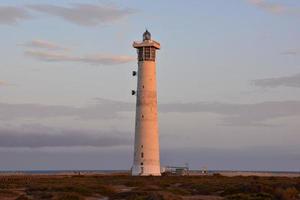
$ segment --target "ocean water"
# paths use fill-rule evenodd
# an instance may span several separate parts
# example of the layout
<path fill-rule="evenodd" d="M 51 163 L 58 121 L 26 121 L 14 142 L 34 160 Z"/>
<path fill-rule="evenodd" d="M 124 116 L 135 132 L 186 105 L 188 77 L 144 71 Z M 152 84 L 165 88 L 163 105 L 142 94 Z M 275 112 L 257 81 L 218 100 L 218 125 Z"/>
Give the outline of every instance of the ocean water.
<path fill-rule="evenodd" d="M 130 173 L 130 171 L 128 170 L 10 170 L 0 170 L 0 174 L 46 174 L 44 175 L 51 174 L 103 174 L 122 173 Z M 264 173 L 271 174 L 275 174 L 273 175 L 280 174 L 291 174 L 300 175 L 300 171 L 255 171 L 231 170 L 209 170 L 208 169 L 207 174 L 228 173 L 251 173 L 266 174 Z M 191 174 L 200 174 L 203 172 L 200 170 L 190 170 Z"/>
<path fill-rule="evenodd" d="M 128 170 L 16 170 L 12 171 L 8 170 L 2 170 L 4 171 L 0 171 L 0 174 L 46 174 L 80 174 L 94 174 L 92 173 L 98 174 L 96 173 L 103 174 L 120 173 L 127 173 L 130 171 Z"/>

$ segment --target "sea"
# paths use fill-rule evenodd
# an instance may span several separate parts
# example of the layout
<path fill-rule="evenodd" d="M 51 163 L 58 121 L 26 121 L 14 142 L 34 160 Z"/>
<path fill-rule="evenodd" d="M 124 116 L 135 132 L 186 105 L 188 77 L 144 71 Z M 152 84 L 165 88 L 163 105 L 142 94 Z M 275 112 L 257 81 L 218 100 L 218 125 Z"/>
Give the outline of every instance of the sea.
<path fill-rule="evenodd" d="M 189 170 L 190 174 L 193 175 L 216 175 L 218 174 L 228 176 L 244 176 L 242 175 L 249 176 L 283 176 L 300 177 L 300 171 L 254 171 L 232 170 L 209 170 L 205 171 L 199 170 Z M 119 173 L 123 174 L 130 173 L 130 171 L 128 170 L 4 170 L 0 171 L 0 175 L 3 174 L 8 174 L 12 175 L 16 174 L 31 175 L 48 175 L 67 174 L 72 175 L 72 174 L 76 175 L 81 174 L 119 174 Z"/>

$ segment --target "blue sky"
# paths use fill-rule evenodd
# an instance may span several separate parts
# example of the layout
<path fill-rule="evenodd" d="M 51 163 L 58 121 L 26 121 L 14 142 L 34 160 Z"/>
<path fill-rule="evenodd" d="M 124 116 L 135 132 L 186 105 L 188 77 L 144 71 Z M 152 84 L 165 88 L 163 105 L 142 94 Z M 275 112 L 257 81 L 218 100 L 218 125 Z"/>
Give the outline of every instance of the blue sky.
<path fill-rule="evenodd" d="M 161 43 L 162 48 L 158 53 L 157 66 L 162 165 L 182 165 L 188 161 L 195 170 L 204 166 L 213 169 L 281 170 L 299 170 L 300 158 L 299 138 L 300 94 L 300 37 L 300 2 L 292 0 L 271 0 L 155 1 L 75 1 L 1 1 L 0 6 L 0 106 L 0 158 L 9 156 L 9 160 L 0 159 L 0 169 L 118 169 L 129 169 L 131 165 L 134 124 L 134 99 L 129 92 L 136 87 L 136 79 L 131 76 L 131 71 L 136 69 L 136 51 L 132 47 L 133 40 L 140 40 L 145 28 L 149 29 L 153 38 Z"/>

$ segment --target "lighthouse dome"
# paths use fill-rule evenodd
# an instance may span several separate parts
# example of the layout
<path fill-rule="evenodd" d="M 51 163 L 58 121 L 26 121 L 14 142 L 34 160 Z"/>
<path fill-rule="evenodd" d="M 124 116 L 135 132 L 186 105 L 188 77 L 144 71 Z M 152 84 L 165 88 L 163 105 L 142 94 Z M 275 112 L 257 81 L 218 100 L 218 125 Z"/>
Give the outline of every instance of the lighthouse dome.
<path fill-rule="evenodd" d="M 147 40 L 151 40 L 151 33 L 147 30 L 146 30 L 143 35 L 143 41 Z"/>

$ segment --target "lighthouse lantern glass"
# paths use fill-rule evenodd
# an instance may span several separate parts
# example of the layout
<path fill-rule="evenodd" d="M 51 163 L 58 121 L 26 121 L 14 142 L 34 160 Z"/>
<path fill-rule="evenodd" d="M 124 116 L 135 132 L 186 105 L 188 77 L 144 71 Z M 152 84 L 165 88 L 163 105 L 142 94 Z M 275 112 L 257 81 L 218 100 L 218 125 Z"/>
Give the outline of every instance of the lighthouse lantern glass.
<path fill-rule="evenodd" d="M 137 52 L 138 56 L 138 60 L 141 61 L 155 61 L 156 53 L 156 49 L 153 47 L 148 47 L 150 46 L 146 47 L 139 48 Z"/>

